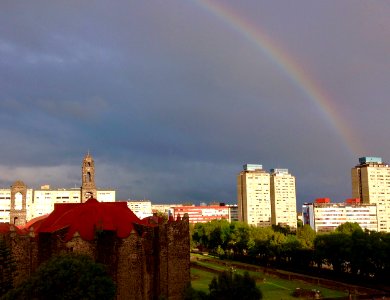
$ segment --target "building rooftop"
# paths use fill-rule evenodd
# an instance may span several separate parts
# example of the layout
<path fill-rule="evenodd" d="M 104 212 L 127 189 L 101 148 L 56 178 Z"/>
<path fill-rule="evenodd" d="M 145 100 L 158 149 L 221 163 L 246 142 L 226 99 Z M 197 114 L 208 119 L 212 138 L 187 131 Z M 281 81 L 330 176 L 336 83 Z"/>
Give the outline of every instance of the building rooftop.
<path fill-rule="evenodd" d="M 278 168 L 272 168 L 274 169 L 270 169 L 271 174 L 278 174 L 282 175 L 289 174 L 288 169 L 282 168 L 284 169 Z"/>
<path fill-rule="evenodd" d="M 243 169 L 246 171 L 250 171 L 261 170 L 263 169 L 262 165 L 258 164 L 245 164 L 244 166 L 243 164 Z"/>
<path fill-rule="evenodd" d="M 64 240 L 68 241 L 77 233 L 85 240 L 93 240 L 97 231 L 107 230 L 116 232 L 117 237 L 122 238 L 128 237 L 134 229 L 134 224 L 153 226 L 159 222 L 151 222 L 151 218 L 140 219 L 128 208 L 126 202 L 100 202 L 92 198 L 85 203 L 67 203 L 55 204 L 54 210 L 51 214 L 34 219 L 18 230 L 26 232 L 33 231 L 36 233 L 52 233 L 62 229 L 67 229 Z M 5 231 L 10 228 L 1 228 Z"/>
<path fill-rule="evenodd" d="M 359 162 L 361 165 L 373 163 L 382 164 L 382 158 L 380 157 L 360 157 L 359 160 Z"/>

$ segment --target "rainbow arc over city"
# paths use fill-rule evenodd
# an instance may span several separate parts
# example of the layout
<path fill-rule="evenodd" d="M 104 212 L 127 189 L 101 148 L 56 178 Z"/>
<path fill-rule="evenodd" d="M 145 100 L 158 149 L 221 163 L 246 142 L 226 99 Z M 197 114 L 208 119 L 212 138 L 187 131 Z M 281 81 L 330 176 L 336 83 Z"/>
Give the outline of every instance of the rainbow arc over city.
<path fill-rule="evenodd" d="M 243 36 L 256 47 L 285 74 L 306 97 L 314 104 L 325 119 L 340 138 L 351 155 L 355 156 L 362 153 L 362 148 L 357 138 L 343 117 L 339 114 L 336 104 L 322 87 L 305 71 L 304 66 L 300 65 L 294 58 L 285 51 L 263 30 L 246 19 L 241 16 L 231 8 L 219 1 L 203 0 L 195 0 L 194 3 L 201 7 L 210 14 L 218 18 L 239 34 Z"/>

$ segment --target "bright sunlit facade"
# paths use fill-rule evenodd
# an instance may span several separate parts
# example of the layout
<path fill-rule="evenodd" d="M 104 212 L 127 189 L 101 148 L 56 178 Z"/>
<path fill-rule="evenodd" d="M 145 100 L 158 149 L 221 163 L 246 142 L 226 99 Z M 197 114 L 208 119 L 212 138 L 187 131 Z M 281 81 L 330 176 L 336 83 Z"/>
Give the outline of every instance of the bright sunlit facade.
<path fill-rule="evenodd" d="M 264 170 L 263 171 L 262 165 L 246 164 L 243 171 L 240 172 L 237 177 L 238 207 L 239 220 L 248 224 L 262 227 L 267 226 L 271 226 L 271 206 L 270 183 L 270 174 Z"/>
<path fill-rule="evenodd" d="M 381 231 L 390 232 L 390 166 L 382 162 L 382 158 L 378 157 L 361 157 L 359 160 L 359 165 L 351 169 L 352 187 L 352 196 L 355 198 L 360 198 L 363 204 L 374 204 L 377 206 L 378 224 L 378 230 Z"/>
<path fill-rule="evenodd" d="M 309 225 L 317 232 L 330 232 L 335 230 L 339 226 L 347 222 L 358 223 L 361 228 L 373 231 L 378 231 L 377 210 L 377 206 L 374 204 L 359 204 L 337 203 L 307 203 L 302 206 L 303 223 Z"/>
<path fill-rule="evenodd" d="M 297 225 L 296 197 L 296 192 L 295 177 L 290 174 L 287 169 L 271 169 L 270 182 L 271 208 L 271 223 L 275 225 L 288 226 L 292 229 L 296 229 Z"/>

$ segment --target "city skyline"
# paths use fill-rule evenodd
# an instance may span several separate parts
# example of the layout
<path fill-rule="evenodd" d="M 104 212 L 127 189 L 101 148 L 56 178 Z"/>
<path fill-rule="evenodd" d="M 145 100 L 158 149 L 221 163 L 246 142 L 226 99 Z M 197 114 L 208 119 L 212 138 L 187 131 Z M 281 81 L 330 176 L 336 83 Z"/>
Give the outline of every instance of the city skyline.
<path fill-rule="evenodd" d="M 236 203 L 236 175 L 246 163 L 262 164 L 265 169 L 286 168 L 296 177 L 297 205 L 322 197 L 329 197 L 336 203 L 352 196 L 350 171 L 362 156 L 378 156 L 390 162 L 390 140 L 387 135 L 390 86 L 388 80 L 390 73 L 390 5 L 387 1 L 328 1 L 324 2 L 296 1 L 292 4 L 281 1 L 176 1 L 105 2 L 83 3 L 72 1 L 22 3 L 6 2 L 0 5 L 0 137 L 2 141 L 0 168 L 0 187 L 8 187 L 17 179 L 34 188 L 47 184 L 57 187 L 81 186 L 80 161 L 89 150 L 96 161 L 96 182 L 98 186 L 117 190 L 117 199 L 149 199 L 156 203 L 216 201 Z"/>

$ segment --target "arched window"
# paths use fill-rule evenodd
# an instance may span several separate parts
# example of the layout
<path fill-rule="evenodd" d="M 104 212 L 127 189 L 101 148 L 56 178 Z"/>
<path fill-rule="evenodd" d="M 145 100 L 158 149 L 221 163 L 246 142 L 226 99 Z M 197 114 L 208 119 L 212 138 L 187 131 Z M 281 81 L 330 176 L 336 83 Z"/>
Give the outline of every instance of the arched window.
<path fill-rule="evenodd" d="M 16 210 L 20 210 L 22 209 L 23 201 L 23 197 L 22 193 L 18 192 L 15 195 L 15 204 L 14 209 Z"/>

